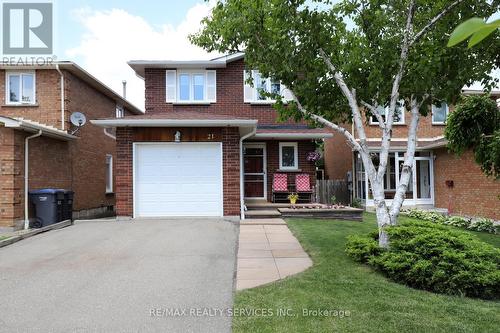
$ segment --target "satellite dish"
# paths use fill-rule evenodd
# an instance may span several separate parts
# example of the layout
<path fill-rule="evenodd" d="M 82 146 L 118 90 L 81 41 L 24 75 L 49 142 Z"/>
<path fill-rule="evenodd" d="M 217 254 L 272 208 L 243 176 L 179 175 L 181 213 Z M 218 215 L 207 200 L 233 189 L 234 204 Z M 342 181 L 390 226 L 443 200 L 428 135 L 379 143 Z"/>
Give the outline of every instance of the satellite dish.
<path fill-rule="evenodd" d="M 86 118 L 84 114 L 79 112 L 75 112 L 71 114 L 70 119 L 71 122 L 74 126 L 81 127 L 86 124 Z"/>

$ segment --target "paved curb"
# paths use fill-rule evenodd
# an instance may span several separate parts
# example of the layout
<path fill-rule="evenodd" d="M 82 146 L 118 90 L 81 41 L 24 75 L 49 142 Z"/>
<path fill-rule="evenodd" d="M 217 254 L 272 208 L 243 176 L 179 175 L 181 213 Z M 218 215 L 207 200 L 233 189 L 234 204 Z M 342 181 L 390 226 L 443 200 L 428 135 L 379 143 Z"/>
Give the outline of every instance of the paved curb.
<path fill-rule="evenodd" d="M 70 220 L 66 220 L 66 221 L 59 222 L 48 226 L 36 229 L 32 229 L 28 231 L 0 241 L 0 248 L 10 245 L 19 241 L 36 235 L 47 231 L 59 229 L 72 225 L 74 223 Z"/>

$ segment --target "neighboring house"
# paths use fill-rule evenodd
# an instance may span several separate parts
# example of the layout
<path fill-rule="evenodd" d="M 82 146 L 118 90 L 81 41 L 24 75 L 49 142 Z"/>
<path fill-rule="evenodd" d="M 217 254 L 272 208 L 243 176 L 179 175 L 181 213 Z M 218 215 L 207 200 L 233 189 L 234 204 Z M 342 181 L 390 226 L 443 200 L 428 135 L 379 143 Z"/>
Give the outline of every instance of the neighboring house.
<path fill-rule="evenodd" d="M 89 119 L 101 117 L 113 117 L 131 114 L 141 114 L 142 112 L 84 70 L 72 62 L 59 62 L 46 66 L 0 66 L 0 227 L 15 228 L 23 227 L 25 219 L 25 185 L 30 190 L 45 188 L 61 188 L 75 191 L 74 217 L 94 217 L 112 212 L 115 203 L 113 162 L 115 158 L 116 144 L 112 134 L 104 132 L 102 128 L 88 123 L 78 131 L 70 122 L 70 115 L 75 112 L 83 113 Z M 29 170 L 25 179 L 25 168 Z M 28 154 L 24 153 L 28 146 Z"/>
<path fill-rule="evenodd" d="M 440 105 L 434 105 L 429 116 L 421 118 L 418 130 L 418 136 L 416 156 L 413 165 L 414 172 L 407 191 L 404 206 L 431 207 L 446 209 L 453 214 L 487 217 L 500 220 L 500 182 L 486 177 L 475 162 L 472 152 L 467 152 L 459 157 L 448 153 L 444 136 L 445 123 L 448 114 L 453 111 L 453 106 L 448 106 L 445 102 Z M 354 198 L 360 199 L 367 208 L 374 206 L 368 179 L 359 155 L 351 150 L 342 135 L 334 134 L 333 138 L 327 140 L 325 144 L 325 165 L 327 177 L 331 179 L 347 179 L 347 173 L 353 174 L 353 192 Z M 400 169 L 402 165 L 407 143 L 409 116 L 402 111 L 399 121 L 395 122 L 391 144 L 391 150 L 385 180 L 386 188 L 385 193 L 390 202 L 398 185 Z M 375 154 L 380 151 L 381 139 L 380 129 L 374 117 L 367 122 L 366 131 L 369 146 Z M 500 91 L 494 91 L 491 96 L 497 100 L 500 96 Z M 471 90 L 464 90 L 464 94 L 476 94 L 482 92 Z M 380 108 L 382 116 L 387 111 Z M 352 132 L 352 126 L 345 126 Z"/>
<path fill-rule="evenodd" d="M 291 186 L 297 173 L 308 173 L 313 186 L 315 181 L 315 165 L 306 160 L 307 153 L 315 150 L 315 141 L 332 136 L 324 129 L 310 129 L 305 123 L 277 122 L 277 113 L 272 107 L 273 102 L 261 95 L 262 89 L 280 93 L 287 99 L 286 89 L 278 82 L 261 78 L 258 71 L 246 71 L 242 53 L 206 61 L 134 61 L 128 62 L 138 76 L 144 78 L 146 90 L 145 115 L 113 119 L 96 120 L 92 123 L 108 128 L 116 128 L 118 149 L 116 164 L 118 176 L 116 187 L 117 199 L 117 215 L 126 217 L 189 216 L 242 216 L 244 199 L 249 198 L 271 201 L 273 175 L 278 172 L 287 174 Z M 246 75 L 250 72 L 254 79 L 254 87 L 246 84 Z"/>

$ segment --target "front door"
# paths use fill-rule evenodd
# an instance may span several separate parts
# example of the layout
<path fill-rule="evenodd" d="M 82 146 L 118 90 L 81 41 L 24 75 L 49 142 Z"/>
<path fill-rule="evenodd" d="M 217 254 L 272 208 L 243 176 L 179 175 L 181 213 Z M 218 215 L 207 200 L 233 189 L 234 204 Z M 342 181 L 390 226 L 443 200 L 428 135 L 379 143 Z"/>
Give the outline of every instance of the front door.
<path fill-rule="evenodd" d="M 266 148 L 265 144 L 244 144 L 244 194 L 246 199 L 247 198 L 266 199 L 267 195 L 266 185 L 267 187 L 266 174 Z"/>

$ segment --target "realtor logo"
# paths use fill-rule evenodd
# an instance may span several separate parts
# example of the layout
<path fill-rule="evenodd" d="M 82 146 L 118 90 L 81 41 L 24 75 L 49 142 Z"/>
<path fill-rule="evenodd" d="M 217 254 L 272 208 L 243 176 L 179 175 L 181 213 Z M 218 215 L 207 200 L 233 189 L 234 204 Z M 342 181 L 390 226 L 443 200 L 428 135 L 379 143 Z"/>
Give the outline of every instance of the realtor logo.
<path fill-rule="evenodd" d="M 3 32 L 3 55 L 48 55 L 53 53 L 53 4 L 46 1 L 44 2 L 29 3 L 19 2 L 5 2 L 2 4 Z"/>

